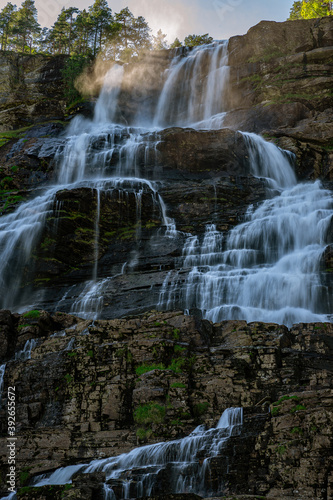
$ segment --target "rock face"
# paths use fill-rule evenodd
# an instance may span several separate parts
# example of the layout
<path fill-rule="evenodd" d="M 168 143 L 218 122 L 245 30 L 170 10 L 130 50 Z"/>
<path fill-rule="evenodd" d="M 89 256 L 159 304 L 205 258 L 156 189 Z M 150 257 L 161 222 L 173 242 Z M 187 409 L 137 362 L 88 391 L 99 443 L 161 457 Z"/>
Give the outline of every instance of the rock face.
<path fill-rule="evenodd" d="M 332 458 L 332 328 L 331 324 L 299 324 L 290 329 L 279 325 L 233 321 L 214 324 L 177 313 L 150 313 L 125 320 L 87 321 L 59 313 L 51 316 L 44 312 L 34 317 L 13 315 L 5 311 L 1 313 L 1 345 L 8 347 L 2 358 L 4 362 L 29 339 L 38 339 L 28 361 L 7 361 L 1 412 L 2 431 L 1 462 L 6 464 L 6 420 L 7 386 L 16 385 L 17 465 L 22 487 L 29 477 L 69 464 L 86 463 L 93 459 L 117 455 L 145 443 L 164 441 L 188 435 L 199 422 L 213 427 L 226 407 L 244 406 L 244 423 L 242 435 L 231 442 L 229 472 L 223 478 L 223 494 L 258 495 L 270 498 L 331 498 L 333 485 L 330 465 Z M 67 498 L 96 498 L 91 491 L 104 479 L 84 476 L 82 481 L 78 475 L 72 492 L 85 490 L 85 496 L 71 496 Z M 141 422 L 136 411 L 155 404 L 164 409 L 163 417 L 159 419 L 152 415 Z M 224 457 L 216 457 L 211 465 L 210 481 L 221 474 Z M 18 498 L 44 498 L 45 487 L 35 492 L 23 489 Z M 4 482 L 6 465 L 1 468 Z"/>
<path fill-rule="evenodd" d="M 0 80 L 0 131 L 29 126 L 37 121 L 42 122 L 48 120 L 63 119 L 64 115 L 65 105 L 63 94 L 63 83 L 61 71 L 68 56 L 51 57 L 40 55 L 21 55 L 13 53 L 0 52 L 1 75 Z"/>
<path fill-rule="evenodd" d="M 244 36 L 231 38 L 229 42 L 230 85 L 229 104 L 233 112 L 228 114 L 225 121 L 225 126 L 234 126 L 239 129 L 265 134 L 280 146 L 290 150 L 296 154 L 298 162 L 298 173 L 300 177 L 307 179 L 319 178 L 332 180 L 333 170 L 331 149 L 333 133 L 332 121 L 333 111 L 332 85 L 333 39 L 333 21 L 331 17 L 325 18 L 279 23 L 263 21 L 254 27 Z"/>

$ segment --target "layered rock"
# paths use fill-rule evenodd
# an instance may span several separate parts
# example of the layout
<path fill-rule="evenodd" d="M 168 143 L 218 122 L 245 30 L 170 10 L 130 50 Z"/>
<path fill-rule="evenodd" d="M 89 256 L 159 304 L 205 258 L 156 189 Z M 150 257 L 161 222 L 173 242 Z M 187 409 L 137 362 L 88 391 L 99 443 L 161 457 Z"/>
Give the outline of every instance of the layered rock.
<path fill-rule="evenodd" d="M 14 53 L 0 52 L 1 69 L 0 88 L 0 130 L 10 130 L 30 125 L 36 122 L 59 119 L 64 119 L 65 105 L 62 70 L 68 56 L 21 55 Z"/>
<path fill-rule="evenodd" d="M 1 316 L 2 332 L 1 343 L 9 345 L 4 361 L 28 339 L 37 338 L 37 347 L 31 351 L 31 360 L 7 362 L 1 414 L 5 416 L 8 385 L 16 386 L 17 466 L 22 483 L 33 475 L 74 463 L 86 463 L 93 459 L 117 455 L 144 443 L 172 439 L 188 435 L 199 422 L 213 427 L 226 407 L 244 406 L 244 427 L 241 439 L 230 452 L 234 458 L 224 479 L 224 494 L 263 495 L 272 498 L 329 498 L 332 493 L 332 479 L 330 472 L 332 441 L 330 426 L 332 419 L 332 324 L 301 324 L 289 329 L 280 325 L 231 321 L 214 324 L 177 313 L 149 313 L 126 320 L 98 321 L 82 320 L 59 313 L 51 317 L 44 312 L 18 316 L 3 312 Z M 155 404 L 164 409 L 161 419 L 153 415 L 141 421 L 136 415 L 138 410 Z M 210 478 L 219 477 L 224 458 L 218 457 L 212 461 Z M 22 491 L 22 498 L 44 498 L 43 488 L 36 493 Z M 6 442 L 6 419 L 2 418 L 2 442 Z M 6 446 L 2 446 L 2 464 L 6 463 Z M 84 487 L 77 478 L 74 490 Z M 94 498 L 90 492 L 85 498 Z"/>

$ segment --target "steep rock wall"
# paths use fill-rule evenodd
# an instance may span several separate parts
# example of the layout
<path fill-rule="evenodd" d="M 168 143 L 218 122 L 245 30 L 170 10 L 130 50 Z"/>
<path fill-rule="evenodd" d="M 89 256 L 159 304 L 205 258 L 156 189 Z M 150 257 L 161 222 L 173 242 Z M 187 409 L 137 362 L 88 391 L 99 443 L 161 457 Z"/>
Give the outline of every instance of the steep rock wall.
<path fill-rule="evenodd" d="M 244 409 L 244 440 L 235 445 L 237 450 L 225 481 L 225 493 L 259 495 L 271 498 L 329 499 L 333 490 L 331 469 L 332 451 L 331 421 L 333 408 L 332 393 L 332 324 L 299 324 L 290 329 L 280 325 L 231 321 L 214 324 L 175 312 L 161 313 L 152 312 L 126 320 L 86 321 L 59 313 L 51 316 L 43 312 L 35 319 L 4 312 L 0 314 L 1 330 L 1 346 L 8 345 L 7 353 L 2 350 L 2 361 L 8 359 L 30 339 L 35 338 L 38 344 L 32 351 L 30 360 L 7 362 L 1 413 L 1 462 L 6 463 L 6 392 L 9 385 L 16 385 L 17 467 L 23 484 L 28 477 L 65 465 L 88 462 L 94 458 L 118 455 L 144 443 L 168 440 L 187 435 L 201 422 L 213 427 L 226 407 L 243 405 Z M 165 408 L 164 419 L 141 422 L 136 421 L 135 410 L 155 403 Z M 220 472 L 224 457 L 217 457 L 212 468 L 211 481 Z M 45 498 L 41 489 L 36 492 L 22 490 L 22 498 Z M 75 487 L 79 492 L 89 478 L 75 480 Z M 98 498 L 89 489 L 82 498 Z M 5 464 L 0 471 L 4 482 L 6 470 Z M 103 477 L 90 480 L 99 483 Z"/>

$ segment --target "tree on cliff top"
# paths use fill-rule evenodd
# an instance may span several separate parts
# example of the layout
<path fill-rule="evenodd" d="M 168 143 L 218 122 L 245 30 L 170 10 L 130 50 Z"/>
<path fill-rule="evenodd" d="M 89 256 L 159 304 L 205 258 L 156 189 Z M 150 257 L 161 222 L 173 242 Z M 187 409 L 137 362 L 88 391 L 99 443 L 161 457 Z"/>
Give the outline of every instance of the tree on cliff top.
<path fill-rule="evenodd" d="M 178 48 L 182 47 L 182 43 L 181 42 L 177 37 L 172 44 L 170 46 L 171 49 Z"/>
<path fill-rule="evenodd" d="M 37 11 L 34 0 L 25 0 L 22 4 L 20 9 L 14 13 L 14 19 L 13 34 L 17 36 L 14 42 L 19 47 L 22 52 L 25 52 L 27 45 L 29 48 L 29 52 L 32 53 L 33 44 L 35 37 L 41 32 L 41 28 L 37 20 Z"/>
<path fill-rule="evenodd" d="M 153 49 L 156 50 L 161 50 L 166 49 L 168 48 L 168 44 L 166 40 L 167 35 L 163 33 L 161 29 L 159 29 L 155 37 L 153 34 Z"/>
<path fill-rule="evenodd" d="M 213 42 L 213 38 L 209 36 L 208 32 L 207 34 L 201 35 L 188 35 L 184 40 L 184 45 L 187 47 L 192 47 L 207 44 L 209 44 Z"/>
<path fill-rule="evenodd" d="M 9 2 L 3 9 L 0 13 L 0 28 L 1 46 L 1 50 L 6 50 L 8 45 L 10 41 L 10 35 L 12 34 L 14 21 L 14 15 L 16 10 L 16 6 Z"/>
<path fill-rule="evenodd" d="M 290 15 L 288 20 L 305 19 L 315 18 L 327 16 L 333 14 L 333 2 L 326 0 L 304 0 L 302 1 L 294 1 L 290 11 Z"/>

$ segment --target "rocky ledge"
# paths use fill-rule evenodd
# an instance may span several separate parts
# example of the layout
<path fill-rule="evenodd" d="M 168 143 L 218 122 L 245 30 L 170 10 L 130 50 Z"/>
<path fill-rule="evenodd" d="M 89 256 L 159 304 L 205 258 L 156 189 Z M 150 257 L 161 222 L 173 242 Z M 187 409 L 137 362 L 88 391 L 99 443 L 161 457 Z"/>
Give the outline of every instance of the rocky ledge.
<path fill-rule="evenodd" d="M 223 478 L 222 494 L 244 499 L 255 495 L 268 498 L 329 499 L 333 494 L 331 421 L 333 417 L 332 371 L 333 325 L 329 323 L 299 324 L 289 329 L 281 325 L 232 321 L 215 324 L 176 312 L 163 313 L 151 312 L 127 319 L 90 321 L 60 313 L 52 315 L 42 311 L 31 311 L 22 315 L 2 311 L 0 315 L 0 339 L 2 363 L 6 361 L 1 414 L 1 478 L 4 491 L 6 469 L 6 411 L 8 386 L 16 386 L 17 466 L 21 499 L 51 498 L 47 487 L 36 490 L 28 486 L 31 477 L 69 464 L 86 463 L 93 459 L 119 455 L 143 444 L 170 440 L 188 435 L 199 424 L 214 427 L 225 408 L 243 406 L 244 420 L 242 435 L 234 440 L 228 454 L 230 460 L 228 472 Z M 72 487 L 52 487 L 52 498 L 99 498 L 103 477 L 84 475 L 76 478 Z M 211 482 L 220 477 L 224 458 L 219 456 L 211 464 Z M 153 496 L 158 499 L 197 498 L 192 496 L 160 496 Z M 32 347 L 30 360 L 27 342 L 33 339 Z"/>

